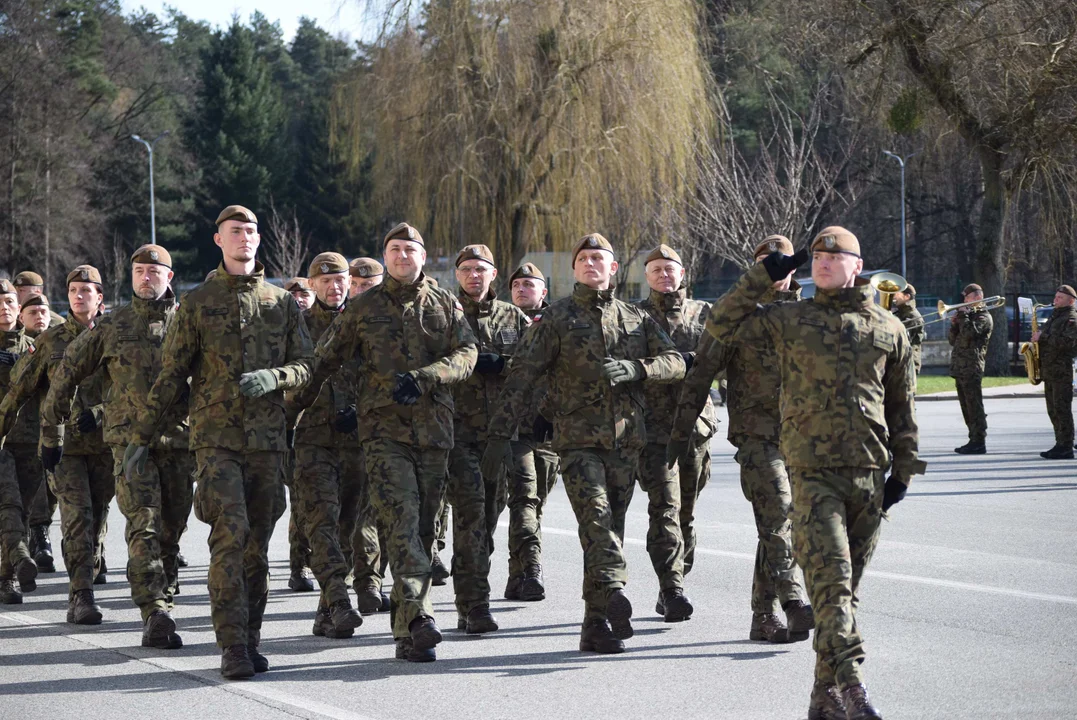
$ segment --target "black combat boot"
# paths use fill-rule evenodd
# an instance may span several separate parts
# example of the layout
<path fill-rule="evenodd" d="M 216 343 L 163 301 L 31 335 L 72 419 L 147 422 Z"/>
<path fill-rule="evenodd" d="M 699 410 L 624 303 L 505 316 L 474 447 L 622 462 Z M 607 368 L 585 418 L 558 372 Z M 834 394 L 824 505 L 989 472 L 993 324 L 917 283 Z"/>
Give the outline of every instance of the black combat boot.
<path fill-rule="evenodd" d="M 465 630 L 467 634 L 481 634 L 496 631 L 499 626 L 490 611 L 489 605 L 485 604 L 481 604 L 470 609 L 466 616 L 458 616 L 458 629 Z"/>
<path fill-rule="evenodd" d="M 83 625 L 100 625 L 103 619 L 101 608 L 95 603 L 93 590 L 77 590 L 70 600 L 66 618 L 67 623 Z"/>
<path fill-rule="evenodd" d="M 410 639 L 414 650 L 422 652 L 433 648 L 442 641 L 442 635 L 433 618 L 421 615 L 412 620 L 409 626 Z"/>
<path fill-rule="evenodd" d="M 312 592 L 314 589 L 313 575 L 309 567 L 303 566 L 301 567 L 292 568 L 288 584 L 289 589 L 295 592 Z"/>
<path fill-rule="evenodd" d="M 631 623 L 632 611 L 631 603 L 623 591 L 619 589 L 613 592 L 608 599 L 606 612 L 614 638 L 622 640 L 630 639 L 634 633 Z"/>
<path fill-rule="evenodd" d="M 1074 459 L 1074 451 L 1067 446 L 1057 445 L 1050 450 L 1040 453 L 1040 456 L 1045 459 Z"/>
<path fill-rule="evenodd" d="M 545 599 L 545 592 L 541 565 L 535 564 L 528 566 L 525 570 L 524 575 L 520 581 L 519 592 L 519 600 L 530 602 L 541 601 Z"/>
<path fill-rule="evenodd" d="M 663 616 L 665 622 L 669 623 L 687 621 L 691 616 L 694 609 L 692 604 L 679 587 L 660 591 L 656 605 L 656 612 Z"/>
<path fill-rule="evenodd" d="M 361 587 L 354 588 L 356 593 L 356 607 L 362 615 L 370 615 L 381 611 L 382 601 L 382 594 L 380 588 L 372 582 Z"/>
<path fill-rule="evenodd" d="M 807 640 L 811 630 L 815 627 L 813 610 L 810 605 L 800 600 L 791 600 L 781 605 L 788 623 L 788 634 L 791 641 L 797 642 Z"/>
<path fill-rule="evenodd" d="M 979 441 L 977 442 L 971 441 L 962 447 L 955 448 L 954 452 L 959 454 L 968 455 L 981 455 L 986 454 L 985 441 Z"/>
<path fill-rule="evenodd" d="M 622 640 L 615 637 L 610 626 L 606 621 L 599 618 L 595 618 L 584 622 L 581 633 L 580 642 L 580 652 L 594 652 L 604 654 L 618 654 L 625 652 L 625 646 Z"/>
<path fill-rule="evenodd" d="M 350 602 L 346 599 L 342 599 L 331 604 L 329 610 L 331 619 L 335 628 L 339 631 L 352 630 L 362 625 L 363 620 L 361 615 L 358 611 L 351 607 Z"/>
<path fill-rule="evenodd" d="M 177 552 L 176 560 L 178 568 L 185 568 L 189 566 L 188 561 L 185 556 L 182 552 Z"/>
<path fill-rule="evenodd" d="M 105 558 L 103 554 L 100 559 L 100 563 L 99 568 L 96 573 L 93 582 L 94 585 L 102 585 L 107 584 L 107 574 L 108 570 Z"/>
<path fill-rule="evenodd" d="M 8 578 L 6 579 L 0 579 L 0 605 L 9 605 L 22 604 L 23 600 L 22 594 L 16 590 L 13 579 Z"/>
<path fill-rule="evenodd" d="M 36 564 L 26 551 L 24 546 L 21 542 L 18 547 L 23 555 L 15 567 L 15 573 L 18 580 L 21 592 L 26 593 L 32 592 L 37 589 L 36 580 L 38 573 L 38 568 Z"/>
<path fill-rule="evenodd" d="M 817 682 L 813 686 L 808 715 L 808 720 L 846 720 L 845 706 L 840 692 L 835 684 L 824 684 Z"/>
<path fill-rule="evenodd" d="M 183 646 L 182 640 L 176 632 L 176 623 L 169 613 L 163 610 L 155 610 L 145 621 L 142 639 L 142 646 L 147 647 L 166 650 L 179 649 Z"/>
<path fill-rule="evenodd" d="M 866 688 L 862 683 L 845 689 L 841 692 L 846 706 L 846 720 L 882 720 L 882 716 L 869 701 Z"/>
<path fill-rule="evenodd" d="M 436 661 L 436 650 L 432 647 L 420 650 L 415 649 L 411 638 L 403 638 L 396 641 L 396 650 L 395 655 L 396 659 L 405 660 L 409 662 L 422 663 Z"/>
<path fill-rule="evenodd" d="M 507 600 L 520 600 L 519 590 L 522 580 L 522 576 L 510 576 L 507 581 L 506 587 L 504 593 L 504 598 Z"/>
<path fill-rule="evenodd" d="M 223 677 L 233 680 L 240 679 L 249 679 L 255 675 L 255 670 L 247 651 L 247 646 L 240 644 L 226 647 L 222 653 L 221 668 L 220 672 Z"/>
<path fill-rule="evenodd" d="M 384 592 L 381 592 L 381 607 L 379 612 L 389 612 L 391 609 L 391 603 L 389 595 Z"/>
<path fill-rule="evenodd" d="M 246 648 L 249 659 L 256 673 L 262 673 L 266 672 L 270 669 L 270 665 L 268 659 L 258 651 L 258 645 L 254 643 L 248 642 Z"/>
<path fill-rule="evenodd" d="M 764 641 L 776 644 L 782 644 L 791 642 L 787 627 L 777 615 L 770 613 L 754 613 L 750 630 L 749 639 L 755 641 Z"/>
<path fill-rule="evenodd" d="M 354 630 L 338 630 L 334 625 L 328 608 L 319 606 L 314 621 L 312 632 L 314 636 L 335 639 L 346 639 L 354 636 Z"/>
<path fill-rule="evenodd" d="M 446 581 L 450 577 L 450 573 L 442 561 L 439 555 L 434 553 L 431 563 L 432 585 L 437 586 L 442 586 L 446 585 Z"/>
<path fill-rule="evenodd" d="M 55 572 L 55 565 L 49 533 L 49 525 L 38 525 L 31 528 L 31 552 L 40 572 L 49 573 Z"/>

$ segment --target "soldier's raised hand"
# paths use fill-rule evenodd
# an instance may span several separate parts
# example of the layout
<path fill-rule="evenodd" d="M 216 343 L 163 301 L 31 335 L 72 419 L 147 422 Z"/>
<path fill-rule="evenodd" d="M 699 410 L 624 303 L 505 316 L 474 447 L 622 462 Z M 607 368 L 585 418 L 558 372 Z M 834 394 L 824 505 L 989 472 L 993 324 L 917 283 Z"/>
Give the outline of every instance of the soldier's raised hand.
<path fill-rule="evenodd" d="M 807 249 L 803 249 L 791 256 L 776 252 L 770 254 L 761 262 L 772 281 L 777 282 L 783 280 L 809 260 L 810 254 Z"/>
<path fill-rule="evenodd" d="M 271 370 L 264 369 L 241 374 L 239 385 L 241 393 L 245 396 L 253 398 L 260 397 L 270 392 L 274 391 L 277 387 L 277 379 L 276 374 Z"/>
<path fill-rule="evenodd" d="M 92 409 L 84 409 L 79 415 L 76 422 L 77 428 L 80 433 L 85 434 L 94 432 L 98 427 L 98 420 Z"/>

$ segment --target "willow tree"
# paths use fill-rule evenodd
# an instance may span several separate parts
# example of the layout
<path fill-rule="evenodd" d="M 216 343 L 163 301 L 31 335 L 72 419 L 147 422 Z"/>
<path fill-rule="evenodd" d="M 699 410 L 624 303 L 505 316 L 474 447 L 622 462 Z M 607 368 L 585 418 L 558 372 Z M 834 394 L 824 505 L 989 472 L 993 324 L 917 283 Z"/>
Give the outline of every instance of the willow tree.
<path fill-rule="evenodd" d="M 601 231 L 626 252 L 662 240 L 663 214 L 675 223 L 679 203 L 692 193 L 696 149 L 709 130 L 707 70 L 698 44 L 697 4 L 691 0 L 435 0 L 415 9 L 405 2 L 388 3 L 384 34 L 371 50 L 369 69 L 353 83 L 342 85 L 336 99 L 335 129 L 340 145 L 356 164 L 363 160 L 372 146 L 377 203 L 383 215 L 404 218 L 420 227 L 433 249 L 448 254 L 467 243 L 482 242 L 491 246 L 503 266 L 515 265 L 527 251 L 566 249 L 585 232 Z"/>

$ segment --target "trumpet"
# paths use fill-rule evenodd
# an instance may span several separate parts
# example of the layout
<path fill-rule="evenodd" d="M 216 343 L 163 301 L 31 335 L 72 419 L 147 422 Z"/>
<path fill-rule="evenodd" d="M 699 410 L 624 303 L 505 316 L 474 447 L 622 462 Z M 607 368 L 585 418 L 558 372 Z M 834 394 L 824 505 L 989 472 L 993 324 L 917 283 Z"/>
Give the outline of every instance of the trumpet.
<path fill-rule="evenodd" d="M 872 275 L 869 282 L 872 287 L 878 292 L 880 297 L 879 304 L 883 309 L 890 310 L 892 305 L 892 301 L 893 297 L 896 293 L 904 291 L 908 286 L 908 282 L 901 276 L 895 273 L 881 272 Z"/>
<path fill-rule="evenodd" d="M 987 310 L 1001 308 L 1007 303 L 1003 296 L 992 296 L 978 301 L 964 303 L 952 305 L 947 305 L 941 299 L 937 304 L 937 309 L 938 319 L 942 320 L 946 314 L 953 311 L 974 310 Z"/>

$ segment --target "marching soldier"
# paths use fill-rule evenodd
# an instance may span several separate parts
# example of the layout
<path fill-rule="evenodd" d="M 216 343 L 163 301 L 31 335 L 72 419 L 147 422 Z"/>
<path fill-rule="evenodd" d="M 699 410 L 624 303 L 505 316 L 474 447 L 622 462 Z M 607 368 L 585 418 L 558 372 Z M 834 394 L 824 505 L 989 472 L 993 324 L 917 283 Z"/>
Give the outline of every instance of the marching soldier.
<path fill-rule="evenodd" d="M 1052 315 L 1039 333 L 1030 339 L 1039 344 L 1040 372 L 1043 381 L 1048 414 L 1055 432 L 1055 447 L 1040 454 L 1044 459 L 1074 459 L 1074 424 L 1072 411 L 1073 389 L 1073 361 L 1077 353 L 1077 295 L 1072 286 L 1062 285 L 1057 289 L 1053 303 Z"/>
<path fill-rule="evenodd" d="M 584 585 L 585 614 L 580 641 L 581 652 L 623 653 L 623 641 L 633 636 L 631 604 L 623 589 L 628 580 L 623 545 L 625 517 L 639 467 L 639 457 L 645 443 L 643 382 L 674 382 L 684 377 L 684 361 L 665 332 L 642 310 L 614 298 L 612 281 L 618 267 L 611 244 L 600 234 L 589 234 L 577 242 L 572 255 L 576 285 L 572 296 L 552 304 L 532 326 L 518 348 L 497 409 L 490 420 L 488 447 L 482 462 L 483 475 L 492 476 L 511 461 L 511 438 L 532 404 L 533 386 L 548 373 L 550 386 L 548 400 L 555 415 L 553 445 L 561 457 L 561 475 L 579 525 L 584 555 Z"/>
<path fill-rule="evenodd" d="M 289 458 L 284 481 L 289 491 L 289 502 L 290 508 L 288 530 L 290 575 L 287 585 L 294 592 L 312 592 L 314 588 L 314 575 L 310 567 L 312 552 L 311 544 L 305 533 L 299 517 L 300 513 L 291 483 L 294 476 L 294 450 L 290 448 L 288 452 Z M 301 311 L 305 312 L 311 307 L 316 296 L 311 287 L 307 278 L 293 277 L 284 283 L 284 288 L 293 296 Z M 215 271 L 211 271 L 207 278 L 208 282 Z"/>
<path fill-rule="evenodd" d="M 12 282 L 16 290 L 20 306 L 25 306 L 32 297 L 44 295 L 44 280 L 42 276 L 32 271 L 24 271 L 17 274 Z M 66 321 L 63 317 L 49 308 L 48 312 L 49 320 L 47 328 L 61 325 Z"/>
<path fill-rule="evenodd" d="M 815 680 L 808 714 L 809 720 L 865 720 L 882 717 L 869 701 L 860 666 L 866 656 L 855 620 L 858 584 L 877 544 L 882 515 L 903 498 L 912 476 L 924 472 L 926 465 L 917 457 L 918 431 L 915 419 L 912 354 L 906 332 L 895 317 L 875 304 L 873 287 L 858 276 L 863 267 L 858 239 L 842 227 L 827 227 L 811 242 L 812 276 L 818 290 L 812 302 L 759 305 L 760 301 L 809 257 L 808 250 L 789 256 L 776 251 L 745 273 L 731 291 L 714 305 L 706 328 L 719 342 L 750 348 L 772 341 L 781 373 L 781 451 L 789 468 L 793 495 L 793 534 L 795 555 L 804 572 L 815 615 Z"/>
<path fill-rule="evenodd" d="M 987 425 L 982 396 L 982 379 L 984 374 L 987 350 L 994 323 L 989 312 L 983 307 L 972 306 L 957 311 L 952 319 L 947 339 L 952 347 L 950 375 L 955 378 L 957 393 L 964 420 L 969 432 L 969 443 L 955 449 L 958 454 L 985 454 Z M 973 283 L 966 286 L 963 291 L 963 303 L 981 302 L 984 297 L 981 286 Z"/>
<path fill-rule="evenodd" d="M 698 417 L 708 398 L 713 377 L 724 371 L 728 379 L 729 442 L 737 448 L 735 459 L 740 466 L 742 492 L 752 505 L 758 537 L 751 598 L 752 622 L 748 638 L 775 643 L 807 640 L 814 623 L 811 607 L 805 603 L 805 595 L 799 571 L 794 561 L 791 524 L 792 496 L 789 479 L 779 446 L 781 373 L 773 341 L 763 336 L 749 348 L 720 343 L 707 332 L 700 341 L 695 360 L 686 377 L 674 426 L 671 447 L 690 438 L 698 423 Z M 790 275 L 775 282 L 758 300 L 761 305 L 800 300 L 800 288 Z M 766 237 L 754 250 L 757 264 L 773 252 L 792 255 L 792 243 L 781 235 Z M 778 616 L 779 608 L 785 613 L 788 626 Z"/>
<path fill-rule="evenodd" d="M 696 498 L 710 477 L 709 439 L 717 430 L 717 421 L 707 393 L 687 441 L 670 446 L 671 433 L 680 387 L 679 383 L 671 387 L 650 384 L 644 387 L 646 443 L 640 460 L 639 483 L 648 496 L 649 529 L 647 535 L 647 550 L 659 581 L 659 594 L 655 610 L 668 622 L 684 621 L 692 617 L 693 607 L 683 590 L 685 577 L 691 569 L 696 541 L 693 523 Z M 650 289 L 649 297 L 637 303 L 670 337 L 690 370 L 710 305 L 704 302 L 687 299 L 683 285 L 685 270 L 677 252 L 662 243 L 645 258 L 645 276 Z"/>
<path fill-rule="evenodd" d="M 361 257 L 352 260 L 349 266 L 349 298 L 354 297 L 382 283 L 384 276 L 384 268 L 378 261 L 371 258 Z"/>
<path fill-rule="evenodd" d="M 505 504 L 505 478 L 503 470 L 491 476 L 480 471 L 480 465 L 486 446 L 491 419 L 503 382 L 506 367 L 530 321 L 523 312 L 511 304 L 498 300 L 491 287 L 497 273 L 492 253 L 486 245 L 477 244 L 464 247 L 456 257 L 456 278 L 460 286 L 459 297 L 467 321 L 478 342 L 478 355 L 474 374 L 453 388 L 454 407 L 454 445 L 450 453 L 446 498 L 452 507 L 453 535 L 452 575 L 459 617 L 458 627 L 473 635 L 498 629 L 489 609 L 489 573 L 493 539 L 499 515 Z"/>
<path fill-rule="evenodd" d="M 94 601 L 93 585 L 103 583 L 106 570 L 103 553 L 109 505 L 115 493 L 112 458 L 104 442 L 101 426 L 102 402 L 107 390 L 107 375 L 100 371 L 84 380 L 70 409 L 66 446 L 63 450 L 43 444 L 41 450 L 42 467 L 48 472 L 60 509 L 64 560 L 69 577 L 69 600 L 67 623 L 96 625 L 102 622 L 101 608 Z M 78 337 L 94 326 L 103 298 L 102 280 L 97 268 L 80 264 L 66 278 L 71 313 L 63 325 L 51 327 L 36 338 L 34 351 L 24 356 L 13 370 L 10 389 L 0 406 L 0 437 L 7 435 L 20 409 L 35 397 L 43 399 L 61 364 L 66 349 Z"/>
<path fill-rule="evenodd" d="M 314 290 L 311 287 L 308 278 L 300 277 L 293 277 L 284 284 L 284 289 L 288 291 L 293 297 L 301 309 L 305 311 L 311 307 L 316 297 Z"/>
<path fill-rule="evenodd" d="M 296 389 L 309 379 L 311 344 L 300 310 L 289 294 L 265 281 L 263 266 L 255 260 L 260 241 L 256 215 L 242 206 L 230 205 L 219 214 L 214 242 L 223 252 L 216 276 L 188 293 L 176 313 L 162 349 L 162 368 L 132 424 L 131 441 L 124 452 L 123 467 L 129 481 L 145 474 L 150 445 L 169 416 L 169 408 L 182 397 L 190 375 L 190 448 L 195 454 L 197 487 L 194 499 L 195 516 L 210 526 L 208 583 L 212 619 L 218 645 L 222 650 L 221 674 L 228 679 L 247 678 L 269 669 L 269 662 L 258 650 L 263 616 L 268 596 L 269 566 L 267 552 L 274 525 L 284 510 L 283 475 L 287 449 L 283 391 Z"/>
<path fill-rule="evenodd" d="M 913 353 L 914 367 L 918 376 L 921 371 L 922 367 L 922 345 L 926 335 L 925 326 L 922 316 L 916 307 L 916 289 L 910 282 L 904 290 L 893 295 L 893 311 L 906 329 Z"/>
<path fill-rule="evenodd" d="M 548 389 L 548 379 L 544 376 L 536 382 L 531 395 L 531 403 L 520 422 L 517 440 L 512 443 L 513 462 L 507 492 L 509 515 L 508 548 L 509 554 L 509 575 L 504 596 L 508 600 L 540 601 L 546 598 L 542 571 L 541 520 L 546 499 L 556 482 L 559 460 L 550 443 L 552 424 L 538 411 Z M 513 304 L 532 321 L 548 308 L 546 280 L 538 267 L 531 263 L 524 263 L 510 276 L 510 287 Z"/>
<path fill-rule="evenodd" d="M 111 313 L 69 345 L 52 381 L 41 410 L 43 447 L 65 450 L 65 426 L 76 388 L 102 369 L 108 376 L 112 387 L 104 406 L 104 439 L 112 449 L 117 501 L 127 523 L 125 536 L 128 544 L 127 577 L 131 586 L 132 601 L 140 608 L 143 624 L 142 646 L 160 649 L 178 649 L 183 645 L 170 612 L 178 580 L 177 547 L 191 510 L 194 464 L 188 450 L 187 399 L 182 399 L 171 407 L 158 435 L 153 438 L 145 473 L 125 477 L 121 460 L 126 446 L 132 439 L 132 424 L 141 399 L 148 392 L 161 367 L 161 346 L 176 313 L 176 298 L 169 284 L 173 276 L 170 254 L 162 247 L 153 244 L 140 247 L 131 257 L 133 295 L 131 303 Z"/>
<path fill-rule="evenodd" d="M 13 578 L 18 578 L 21 592 L 30 592 L 36 589 L 37 566 L 26 544 L 26 526 L 29 507 L 36 493 L 42 476 L 40 466 L 36 461 L 36 445 L 33 441 L 35 427 L 29 427 L 12 433 L 0 451 L 0 604 L 20 604 L 23 596 L 14 586 Z M 18 296 L 14 285 L 6 279 L 0 279 L 0 397 L 4 396 L 8 390 L 11 371 L 19 357 L 29 352 L 33 346 L 31 340 L 17 325 L 19 314 Z M 13 438 L 22 442 L 12 442 Z M 22 437 L 10 437 L 17 434 Z"/>
<path fill-rule="evenodd" d="M 326 381 L 313 404 L 303 411 L 295 428 L 295 452 L 293 515 L 298 517 L 311 547 L 311 562 L 321 589 L 313 630 L 313 635 L 334 638 L 349 638 L 362 623 L 362 617 L 350 604 L 346 579 L 348 568 L 342 549 L 345 539 L 349 543 L 359 500 L 360 480 L 356 409 L 354 404 L 357 368 L 355 362 L 345 362 L 340 370 Z M 324 337 L 330 326 L 345 309 L 348 289 L 348 264 L 343 256 L 335 252 L 322 252 L 310 264 L 308 276 L 316 294 L 315 303 L 302 313 L 313 338 Z M 293 426 L 293 418 L 297 413 L 289 395 L 289 427 Z M 381 608 L 380 591 L 374 609 Z"/>
<path fill-rule="evenodd" d="M 422 271 L 426 256 L 422 235 L 405 222 L 392 229 L 384 239 L 385 266 L 389 277 L 380 285 L 356 297 L 316 349 L 313 379 L 294 401 L 299 408 L 312 404 L 322 385 L 351 357 L 359 362 L 358 408 L 361 446 L 375 509 L 387 537 L 386 549 L 394 581 L 391 597 L 391 618 L 397 658 L 419 663 L 436 660 L 435 647 L 443 637 L 434 620 L 430 595 L 430 554 L 434 536 L 434 521 L 443 492 L 449 451 L 453 444 L 453 399 L 448 387 L 466 379 L 474 369 L 477 354 L 476 341 L 456 297 L 429 281 Z"/>

